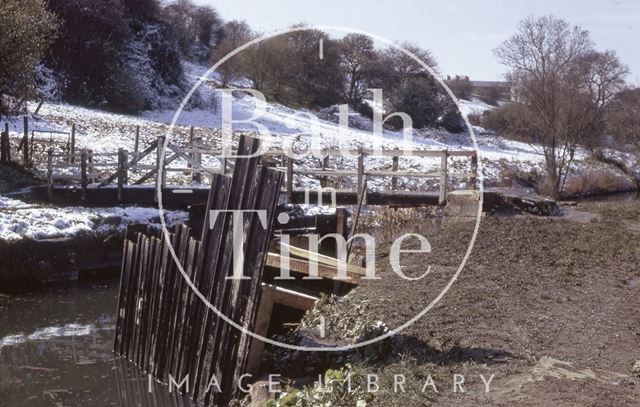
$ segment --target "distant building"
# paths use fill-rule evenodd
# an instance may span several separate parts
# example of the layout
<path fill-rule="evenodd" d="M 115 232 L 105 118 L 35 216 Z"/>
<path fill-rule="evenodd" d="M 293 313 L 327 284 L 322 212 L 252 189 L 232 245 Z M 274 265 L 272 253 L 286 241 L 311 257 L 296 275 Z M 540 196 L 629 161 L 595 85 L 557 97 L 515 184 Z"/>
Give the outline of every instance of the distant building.
<path fill-rule="evenodd" d="M 494 101 L 507 101 L 512 100 L 512 82 L 502 81 L 481 81 L 471 80 L 470 82 L 472 89 L 472 93 L 484 99 L 488 99 Z"/>
<path fill-rule="evenodd" d="M 474 96 L 479 98 L 486 102 L 494 105 L 501 101 L 506 101 L 513 100 L 514 96 L 512 82 L 504 81 L 484 81 L 470 80 L 468 76 L 462 76 L 458 75 L 454 77 L 448 76 L 445 81 L 459 97 L 468 98 Z"/>

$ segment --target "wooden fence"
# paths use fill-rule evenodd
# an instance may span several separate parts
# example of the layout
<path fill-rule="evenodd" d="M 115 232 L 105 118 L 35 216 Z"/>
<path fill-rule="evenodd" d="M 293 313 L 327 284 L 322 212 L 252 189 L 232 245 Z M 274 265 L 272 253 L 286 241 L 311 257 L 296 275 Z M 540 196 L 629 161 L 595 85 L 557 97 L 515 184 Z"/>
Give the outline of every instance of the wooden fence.
<path fill-rule="evenodd" d="M 111 152 L 95 152 L 89 149 L 79 149 L 76 144 L 76 130 L 73 124 L 69 132 L 33 129 L 29 140 L 28 120 L 25 116 L 25 130 L 18 146 L 13 152 L 6 125 L 0 141 L 0 162 L 7 163 L 23 152 L 22 162 L 40 168 L 46 165 L 49 194 L 58 185 L 76 184 L 81 190 L 83 198 L 90 185 L 97 187 L 115 186 L 118 191 L 118 199 L 122 199 L 123 190 L 128 185 L 154 184 L 156 190 L 166 187 L 169 179 L 179 179 L 179 183 L 192 182 L 198 184 L 211 179 L 216 174 L 224 174 L 233 169 L 234 157 L 224 157 L 221 149 L 210 148 L 202 143 L 202 139 L 195 136 L 194 127 L 190 129 L 188 143 L 165 143 L 164 135 L 146 146 L 140 146 L 140 128 L 136 126 L 133 152 L 122 148 Z M 313 168 L 314 159 L 296 156 L 292 158 L 284 150 L 270 149 L 261 153 L 265 165 L 272 166 L 286 174 L 285 189 L 290 202 L 297 192 L 304 192 L 304 188 L 295 185 L 297 180 L 301 186 L 304 178 L 320 180 L 322 186 L 329 184 L 336 185 L 340 191 L 353 193 L 366 204 L 368 187 L 374 179 L 386 179 L 388 193 L 403 194 L 399 179 L 433 179 L 430 188 L 437 188 L 437 202 L 444 205 L 449 190 L 457 188 L 450 180 L 464 181 L 469 189 L 477 189 L 478 157 L 474 150 L 375 150 L 362 148 L 345 150 L 337 149 L 326 149 L 322 151 L 323 159 L 315 159 L 321 166 Z M 438 163 L 426 171 L 402 169 L 402 161 L 416 158 Z M 460 171 L 451 168 L 452 160 L 468 160 Z M 344 156 L 351 158 L 346 168 L 335 168 L 337 162 L 344 162 Z M 369 159 L 377 159 L 375 168 L 366 164 Z M 53 133 L 65 136 L 63 140 L 53 138 Z M 35 137 L 48 132 L 49 138 Z M 333 168 L 329 168 L 328 163 L 334 163 Z"/>
<path fill-rule="evenodd" d="M 196 141 L 182 146 L 168 142 L 164 150 L 165 138 L 160 137 L 141 151 L 135 152 L 119 149 L 117 153 L 96 153 L 85 149 L 73 154 L 55 154 L 49 151 L 47 161 L 47 178 L 50 191 L 59 183 L 78 182 L 84 195 L 89 184 L 103 187 L 116 184 L 119 200 L 125 186 L 153 183 L 156 189 L 166 188 L 169 173 L 190 174 L 188 182 L 203 183 L 205 176 L 210 181 L 215 174 L 225 174 L 234 166 L 235 149 L 232 157 L 224 157 L 222 150 L 204 148 Z M 444 205 L 452 178 L 465 179 L 470 189 L 477 189 L 477 156 L 475 151 L 454 151 L 448 150 L 436 151 L 416 150 L 408 151 L 388 150 L 379 152 L 361 149 L 348 152 L 357 163 L 355 169 L 308 168 L 309 160 L 305 160 L 303 165 L 297 164 L 298 159 L 287 157 L 282 150 L 267 150 L 261 157 L 266 164 L 286 174 L 286 193 L 291 202 L 295 191 L 305 191 L 295 185 L 295 180 L 304 177 L 320 179 L 323 184 L 332 177 L 335 184 L 344 184 L 346 178 L 355 178 L 355 195 L 362 196 L 366 205 L 366 187 L 368 180 L 375 178 L 388 178 L 392 194 L 399 191 L 398 179 L 433 178 L 438 186 L 438 202 Z M 426 172 L 399 169 L 399 161 L 415 156 L 420 159 L 439 159 L 438 167 Z M 366 168 L 365 159 L 378 157 L 389 160 L 391 169 Z M 451 158 L 469 159 L 466 171 L 453 171 L 448 164 Z M 344 153 L 336 150 L 326 150 L 325 162 L 340 159 Z M 178 160 L 185 162 L 186 166 L 172 166 Z M 209 164 L 203 164 L 203 156 L 210 156 Z"/>
<path fill-rule="evenodd" d="M 294 178 L 302 176 L 310 176 L 320 178 L 324 181 L 329 177 L 351 177 L 356 178 L 356 192 L 358 197 L 362 196 L 366 205 L 366 187 L 368 179 L 377 178 L 390 178 L 392 192 L 398 191 L 398 178 L 432 178 L 438 180 L 439 190 L 439 203 L 443 205 L 446 201 L 449 179 L 454 177 L 466 179 L 470 189 L 476 189 L 478 164 L 476 151 L 470 150 L 421 150 L 417 149 L 405 150 L 393 150 L 353 149 L 349 150 L 329 149 L 323 151 L 324 159 L 322 168 L 314 168 L 296 167 L 294 159 L 283 157 L 281 162 L 285 162 L 286 166 L 278 167 L 281 171 L 286 171 L 286 188 L 290 201 L 295 191 Z M 400 170 L 399 159 L 406 159 L 413 157 L 426 159 L 433 158 L 440 159 L 439 167 L 429 172 Z M 351 157 L 358 161 L 355 169 L 327 169 L 324 164 L 334 158 Z M 376 168 L 370 169 L 365 167 L 365 158 L 389 158 L 391 162 L 391 170 L 383 170 Z M 464 172 L 453 172 L 449 167 L 449 158 L 469 158 L 469 170 Z M 267 152 L 268 156 L 282 154 L 281 152 Z"/>
<path fill-rule="evenodd" d="M 202 148 L 197 139 L 187 144 L 182 146 L 171 143 L 166 143 L 163 135 L 140 151 L 130 152 L 122 148 L 113 153 L 97 153 L 87 149 L 82 149 L 78 152 L 56 154 L 50 150 L 47 156 L 47 176 L 50 195 L 55 185 L 78 183 L 84 197 L 89 185 L 93 184 L 98 188 L 115 185 L 118 191 L 118 199 L 122 198 L 124 187 L 128 185 L 140 185 L 152 182 L 158 188 L 166 187 L 168 173 L 190 174 L 192 182 L 201 183 L 204 175 L 211 180 L 214 175 L 227 173 L 232 164 L 225 159 L 219 157 L 220 151 Z M 203 155 L 210 155 L 219 162 L 217 167 L 211 167 L 203 165 L 202 160 Z M 187 165 L 183 167 L 171 166 L 181 158 Z"/>
<path fill-rule="evenodd" d="M 189 230 L 181 225 L 166 239 L 165 235 L 139 233 L 125 244 L 114 348 L 116 353 L 125 356 L 145 371 L 162 381 L 169 382 L 169 375 L 179 381 L 189 375 L 189 392 L 194 400 L 200 400 L 208 405 L 225 404 L 238 393 L 237 379 L 246 370 L 251 338 L 223 321 L 196 296 L 184 281 L 168 251 L 168 243 L 172 244 L 190 279 L 206 299 L 231 320 L 239 325 L 252 328 L 255 318 L 275 210 L 282 178 L 282 172 L 258 166 L 258 158 L 238 158 L 232 178 L 219 174 L 213 174 L 202 235 L 199 241 L 189 237 Z M 257 215 L 244 224 L 244 236 L 252 236 L 244 244 L 245 259 L 242 273 L 250 279 L 228 279 L 233 273 L 233 227 L 231 214 L 221 214 L 212 228 L 208 227 L 210 210 L 265 210 L 267 214 L 267 228 L 263 227 Z M 239 151 L 248 155 L 257 150 L 258 141 L 247 137 L 241 137 Z M 217 387 L 208 386 L 214 375 L 221 391 L 216 393 Z"/>

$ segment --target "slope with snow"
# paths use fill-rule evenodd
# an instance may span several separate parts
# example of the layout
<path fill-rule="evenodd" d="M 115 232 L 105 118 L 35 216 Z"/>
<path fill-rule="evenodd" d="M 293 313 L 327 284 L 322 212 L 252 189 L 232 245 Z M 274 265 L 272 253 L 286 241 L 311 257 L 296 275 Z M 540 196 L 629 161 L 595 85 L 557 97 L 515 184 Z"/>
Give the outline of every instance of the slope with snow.
<path fill-rule="evenodd" d="M 267 102 L 262 113 L 254 120 L 260 127 L 244 120 L 252 119 L 256 113 L 256 99 L 241 91 L 234 92 L 232 103 L 234 130 L 249 131 L 263 139 L 267 146 L 280 147 L 285 143 L 292 143 L 296 150 L 314 145 L 323 148 L 367 148 L 380 147 L 386 149 L 473 149 L 473 144 L 469 133 L 453 134 L 437 129 L 414 130 L 412 140 L 404 140 L 402 133 L 384 129 L 381 135 L 373 135 L 371 120 L 351 112 L 349 122 L 355 125 L 343 133 L 337 124 L 336 108 L 325 109 L 321 113 L 294 109 L 274 103 Z M 135 126 L 140 126 L 141 149 L 161 135 L 167 135 L 172 143 L 180 144 L 187 142 L 190 126 L 195 126 L 197 135 L 203 137 L 203 143 L 210 148 L 221 148 L 221 116 L 220 95 L 215 75 L 204 82 L 198 91 L 198 98 L 208 102 L 205 108 L 192 108 L 181 112 L 172 133 L 168 134 L 175 110 L 160 110 L 143 112 L 140 116 L 123 115 L 58 103 L 44 103 L 37 116 L 31 114 L 30 129 L 68 131 L 72 124 L 76 124 L 76 145 L 80 148 L 88 148 L 97 153 L 114 152 L 119 148 L 133 150 Z M 67 235 L 96 228 L 95 217 L 111 215 L 92 210 L 77 208 L 49 209 L 21 210 L 9 215 L 0 213 L 0 228 L 5 238 Z M 507 167 L 517 168 L 523 171 L 542 171 L 544 159 L 540 148 L 525 143 L 504 139 L 479 127 L 474 127 L 485 181 L 494 182 L 500 180 L 502 171 Z M 400 169 L 423 172 L 431 171 L 440 165 L 437 159 L 401 158 Z M 477 99 L 459 101 L 462 114 L 479 114 L 493 107 Z M 431 187 L 429 181 L 401 177 L 400 188 L 417 189 Z M 206 67 L 185 63 L 185 71 L 193 84 L 207 71 Z M 366 168 L 389 169 L 391 160 L 377 157 L 367 157 Z M 328 163 L 329 168 L 356 168 L 356 159 L 343 157 Z M 296 165 L 315 167 L 320 164 L 320 158 L 307 155 L 296 157 Z M 17 118 L 9 123 L 12 137 L 21 137 L 23 121 Z M 385 187 L 389 180 L 371 179 L 369 188 L 376 189 Z M 320 181 L 307 177 L 297 180 L 305 187 L 317 186 Z M 450 166 L 463 172 L 469 165 L 461 160 L 452 160 Z M 576 159 L 581 162 L 575 167 L 581 169 L 589 166 L 584 161 L 586 154 L 580 151 Z M 134 216 L 149 220 L 158 213 L 141 212 Z M 204 158 L 204 165 L 217 166 L 215 157 Z M 45 135 L 65 142 L 68 135 Z M 4 199 L 5 206 L 12 207 L 20 204 Z M 173 165 L 184 167 L 187 163 L 177 159 Z M 241 82 L 233 85 L 244 88 L 249 84 Z M 126 219 L 131 208 L 119 215 Z M 35 110 L 35 104 L 29 104 L 29 111 Z M 462 182 L 453 178 L 454 183 Z"/>

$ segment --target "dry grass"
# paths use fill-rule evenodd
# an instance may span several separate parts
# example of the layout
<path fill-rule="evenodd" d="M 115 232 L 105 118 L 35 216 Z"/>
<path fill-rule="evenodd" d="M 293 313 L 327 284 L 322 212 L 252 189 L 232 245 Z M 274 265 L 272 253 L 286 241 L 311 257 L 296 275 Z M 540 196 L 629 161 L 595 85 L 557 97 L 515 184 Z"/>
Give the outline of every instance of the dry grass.
<path fill-rule="evenodd" d="M 630 191 L 634 189 L 635 185 L 629 178 L 609 168 L 601 168 L 601 169 L 589 171 L 588 173 L 574 175 L 567 180 L 564 190 L 564 194 L 568 197 L 574 197 L 603 194 L 608 194 L 618 192 Z"/>

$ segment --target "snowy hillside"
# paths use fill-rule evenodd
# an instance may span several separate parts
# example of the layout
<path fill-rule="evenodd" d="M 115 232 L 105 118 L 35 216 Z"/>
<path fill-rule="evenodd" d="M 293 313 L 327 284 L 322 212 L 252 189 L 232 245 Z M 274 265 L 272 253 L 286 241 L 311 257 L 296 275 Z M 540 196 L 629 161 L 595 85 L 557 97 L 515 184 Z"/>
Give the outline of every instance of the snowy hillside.
<path fill-rule="evenodd" d="M 371 120 L 351 112 L 349 131 L 342 135 L 337 125 L 337 117 L 332 116 L 337 109 L 327 109 L 321 113 L 293 109 L 274 103 L 267 103 L 263 114 L 256 120 L 270 134 L 259 133 L 267 145 L 277 147 L 294 137 L 296 147 L 308 147 L 312 142 L 311 134 L 321 135 L 312 139 L 326 149 L 344 146 L 370 148 L 377 144 L 386 149 L 404 148 L 431 149 L 473 149 L 473 144 L 469 134 L 452 134 L 442 130 L 426 129 L 414 131 L 413 142 L 406 143 L 401 133 L 385 129 L 381 137 L 373 136 Z M 91 149 L 95 152 L 115 152 L 119 148 L 133 150 L 135 126 L 140 126 L 141 149 L 161 135 L 166 135 L 175 112 L 171 110 L 148 111 L 139 116 L 117 114 L 65 104 L 45 103 L 37 115 L 31 115 L 30 130 L 48 130 L 69 131 L 72 124 L 76 125 L 76 147 Z M 95 230 L 101 219 L 119 215 L 123 225 L 131 221 L 149 222 L 158 215 L 156 209 L 117 209 L 109 210 L 74 208 L 61 209 L 37 208 L 0 213 L 0 238 L 11 239 L 22 237 L 68 236 L 83 230 Z M 474 130 L 477 138 L 485 184 L 498 184 L 504 171 L 541 172 L 543 167 L 543 157 L 539 148 L 528 144 L 504 139 L 477 126 Z M 179 115 L 173 134 L 169 136 L 172 143 L 180 144 L 187 140 L 189 126 L 195 126 L 197 135 L 202 137 L 205 144 L 216 148 L 220 147 L 221 108 L 215 101 L 220 96 L 214 81 L 206 81 L 199 91 L 199 97 L 208 102 L 209 107 L 186 110 Z M 233 98 L 233 120 L 249 119 L 255 113 L 256 99 L 238 91 Z M 401 161 L 400 170 L 429 171 L 440 165 L 437 159 L 406 158 Z M 463 100 L 460 107 L 463 114 L 479 114 L 493 107 L 478 100 Z M 408 189 L 429 188 L 432 181 L 413 179 L 400 179 L 400 187 Z M 186 63 L 185 68 L 193 84 L 206 71 L 205 67 Z M 594 168 L 594 164 L 583 161 L 587 155 L 579 152 L 575 171 L 586 174 Z M 23 121 L 17 118 L 9 122 L 12 137 L 21 137 Z M 365 165 L 369 168 L 385 168 L 390 164 L 381 158 L 369 157 Z M 355 159 L 345 158 L 329 165 L 338 168 L 356 168 Z M 0 208 L 19 208 L 23 203 L 0 197 Z M 317 166 L 318 160 L 310 156 L 297 159 L 297 165 Z M 388 180 L 373 179 L 368 186 L 372 189 L 383 188 Z M 254 132 L 256 128 L 251 123 L 239 123 L 234 129 Z M 304 178 L 298 180 L 305 186 L 318 186 L 318 179 Z M 44 134 L 65 143 L 68 136 L 63 134 Z M 180 167 L 187 164 L 178 160 L 174 164 Z M 453 162 L 454 169 L 466 164 Z M 35 110 L 36 104 L 29 104 L 29 111 Z M 212 161 L 204 160 L 205 165 L 215 165 Z M 325 119 L 315 119 L 316 114 Z"/>
<path fill-rule="evenodd" d="M 370 120 L 351 112 L 350 123 L 356 122 L 358 128 L 352 126 L 345 135 L 340 134 L 336 117 L 331 120 L 316 119 L 318 112 L 292 109 L 275 103 L 266 103 L 265 111 L 256 121 L 271 133 L 262 137 L 269 146 L 281 146 L 284 139 L 296 137 L 296 146 L 308 147 L 312 141 L 310 134 L 319 135 L 313 139 L 325 148 L 335 148 L 344 145 L 367 148 L 377 145 L 387 149 L 402 148 L 433 149 L 473 149 L 473 144 L 469 134 L 452 134 L 442 130 L 430 129 L 414 130 L 412 143 L 406 143 L 401 133 L 384 129 L 382 137 L 375 137 L 370 130 L 372 126 Z M 114 152 L 118 148 L 133 150 L 135 126 L 140 126 L 141 147 L 167 133 L 175 110 L 146 111 L 140 116 L 118 114 L 64 104 L 46 103 L 41 107 L 38 116 L 32 118 L 31 129 L 68 131 L 72 123 L 76 123 L 76 145 L 80 148 L 88 148 L 96 152 Z M 476 134 L 485 175 L 489 180 L 497 177 L 505 162 L 528 169 L 542 164 L 542 155 L 529 144 L 504 140 L 477 127 Z M 197 135 L 204 137 L 204 143 L 219 147 L 219 128 L 221 124 L 221 109 L 219 103 L 213 103 L 219 96 L 219 91 L 215 89 L 215 81 L 206 81 L 199 90 L 201 98 L 209 101 L 209 107 L 186 110 L 180 113 L 171 141 L 179 143 L 187 140 L 188 126 L 195 125 Z M 249 119 L 255 112 L 255 99 L 237 91 L 232 102 L 234 120 Z M 462 113 L 479 112 L 491 107 L 475 100 L 462 102 Z M 206 71 L 205 67 L 189 64 L 184 66 L 193 84 Z M 424 160 L 407 162 L 410 168 L 427 171 L 438 163 L 429 163 Z M 12 135 L 17 138 L 22 131 L 22 120 L 15 120 L 10 123 Z M 250 123 L 234 123 L 234 129 L 252 131 L 257 129 Z M 67 135 L 51 135 L 65 142 Z M 344 162 L 340 165 L 352 166 L 356 163 Z M 29 109 L 33 111 L 36 104 L 30 104 Z M 185 165 L 177 160 L 176 165 Z"/>
<path fill-rule="evenodd" d="M 387 149 L 402 148 L 433 149 L 473 149 L 473 144 L 470 135 L 465 133 L 453 134 L 443 130 L 429 129 L 414 130 L 412 142 L 406 144 L 401 133 L 384 129 L 382 137 L 375 137 L 370 130 L 372 126 L 370 120 L 351 112 L 350 123 L 357 123 L 345 134 L 340 134 L 336 118 L 315 119 L 323 113 L 292 109 L 276 103 L 266 103 L 265 110 L 255 121 L 268 130 L 269 134 L 262 133 L 262 137 L 267 144 L 278 148 L 286 138 L 296 137 L 296 146 L 309 146 L 312 139 L 310 134 L 320 135 L 313 142 L 319 141 L 324 148 L 335 148 L 345 144 L 355 148 L 370 148 L 375 145 L 380 145 Z M 41 107 L 38 116 L 32 118 L 31 129 L 68 131 L 72 123 L 76 123 L 76 145 L 81 148 L 88 148 L 96 152 L 114 152 L 118 148 L 133 150 L 135 126 L 140 126 L 141 146 L 153 141 L 160 135 L 166 135 L 176 110 L 145 111 L 139 116 L 124 115 L 64 104 L 46 103 Z M 486 182 L 499 180 L 501 170 L 507 167 L 516 167 L 528 171 L 534 168 L 542 169 L 543 157 L 540 149 L 525 143 L 504 139 L 476 126 L 475 132 Z M 219 147 L 219 129 L 221 125 L 221 111 L 215 77 L 206 81 L 199 89 L 199 97 L 208 102 L 206 108 L 194 108 L 182 111 L 177 120 L 177 125 L 170 137 L 172 142 L 186 142 L 189 126 L 195 126 L 197 135 L 204 137 L 204 143 Z M 232 104 L 234 120 L 250 119 L 255 113 L 256 104 L 255 99 L 241 92 L 235 92 Z M 477 99 L 468 101 L 462 99 L 460 108 L 463 114 L 479 114 L 493 107 Z M 195 83 L 208 69 L 199 65 L 185 63 L 185 70 L 190 82 Z M 17 119 L 9 123 L 14 138 L 22 133 L 22 121 Z M 234 123 L 234 130 L 256 131 L 255 126 L 250 123 Z M 410 163 L 411 168 L 428 170 L 430 164 Z M 63 141 L 67 139 L 65 135 L 51 135 Z M 28 110 L 33 111 L 36 105 L 31 103 Z M 584 154 L 578 154 L 578 159 L 584 158 Z M 247 83 L 237 83 L 239 87 Z"/>

